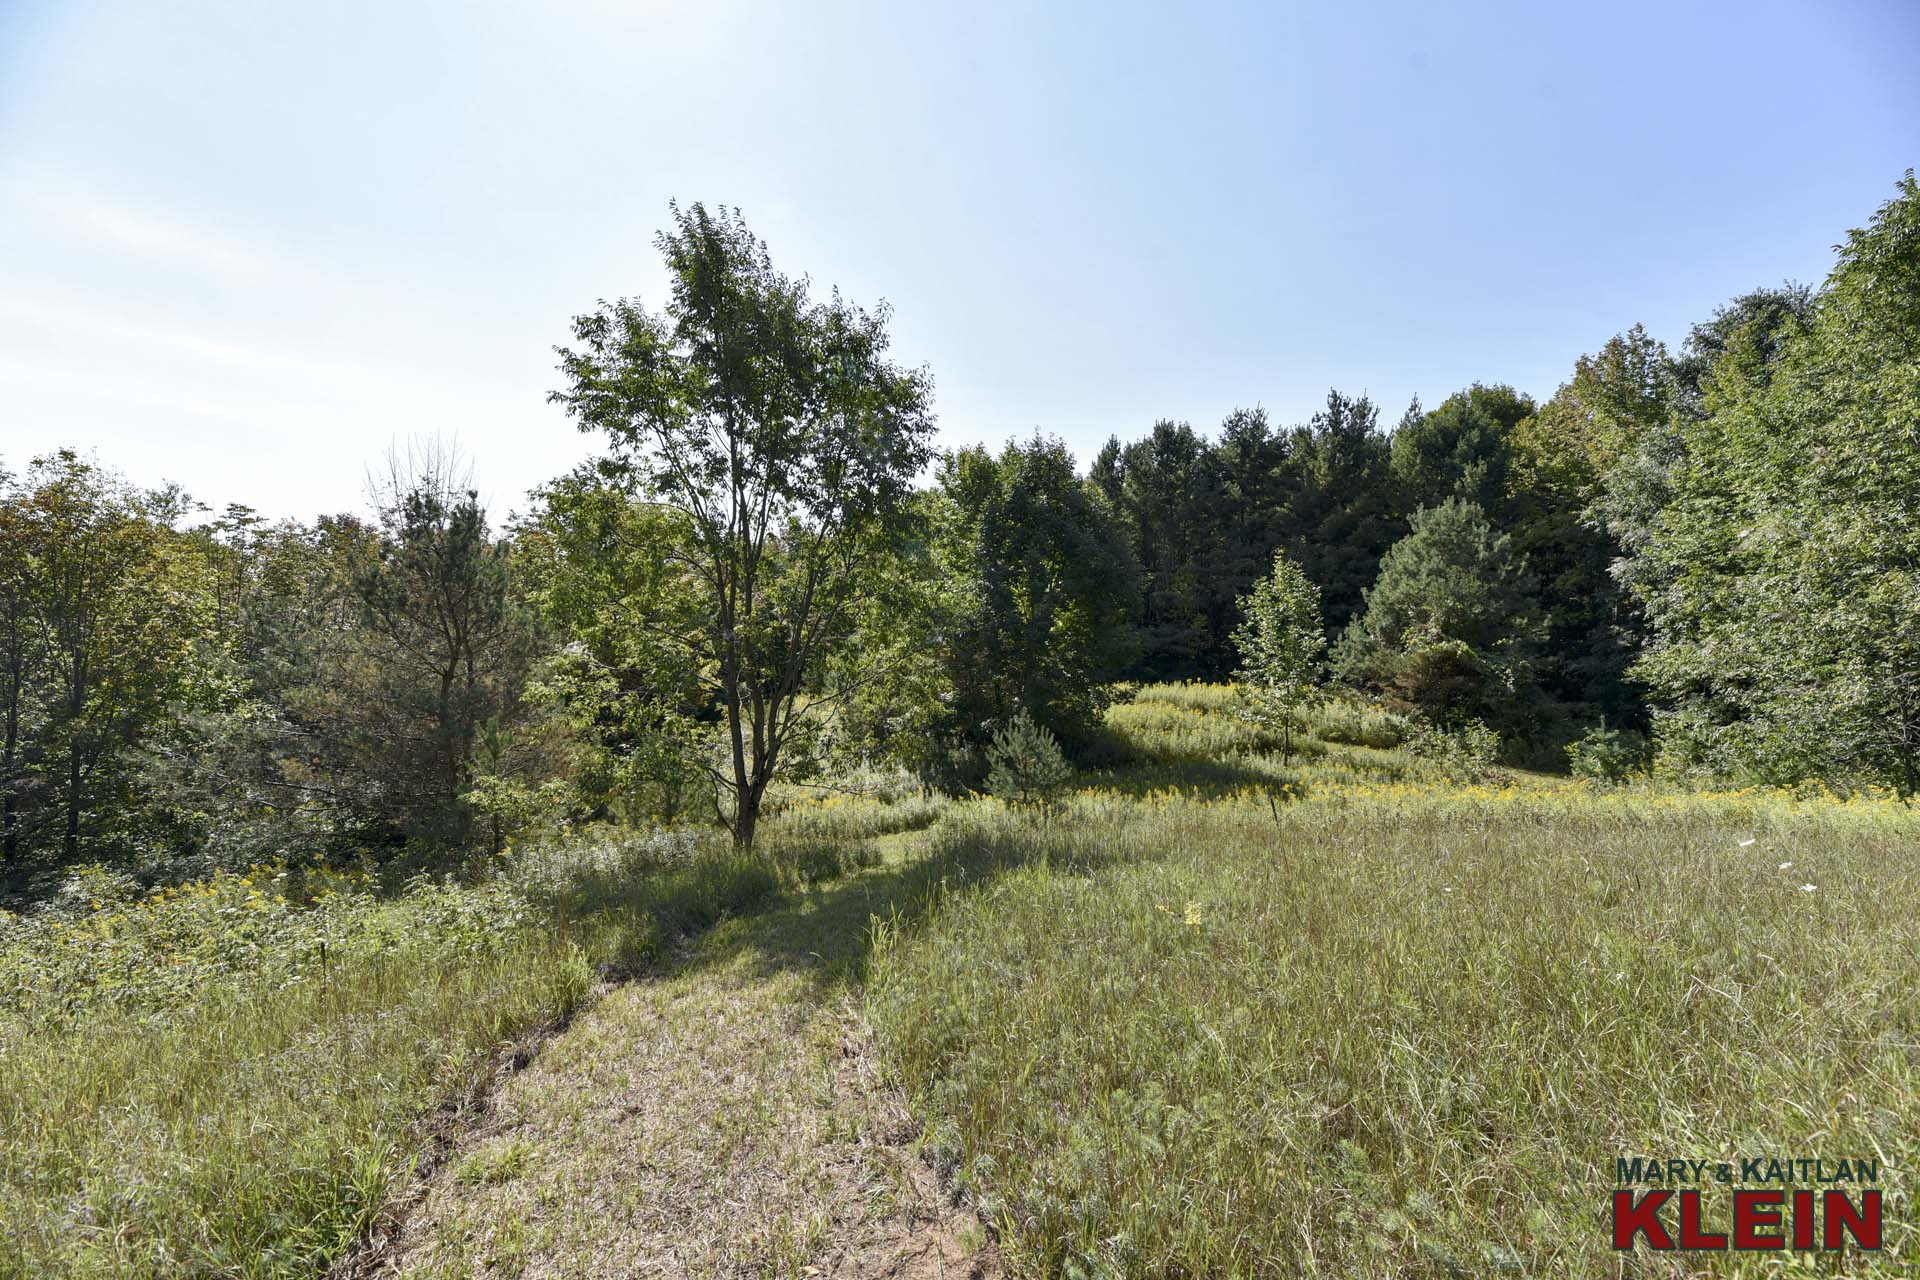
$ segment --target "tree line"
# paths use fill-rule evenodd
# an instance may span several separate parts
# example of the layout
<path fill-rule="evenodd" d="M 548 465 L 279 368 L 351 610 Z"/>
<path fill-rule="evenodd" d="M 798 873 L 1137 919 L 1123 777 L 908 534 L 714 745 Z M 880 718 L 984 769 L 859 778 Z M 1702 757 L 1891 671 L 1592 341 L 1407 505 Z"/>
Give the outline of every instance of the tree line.
<path fill-rule="evenodd" d="M 496 523 L 451 454 L 431 446 L 388 460 L 367 514 L 271 522 L 238 505 L 214 517 L 176 488 L 142 489 L 77 452 L 0 469 L 0 850 L 12 883 L 68 863 L 113 860 L 162 873 L 354 852 L 400 869 L 487 855 L 529 827 L 612 818 L 718 821 L 750 845 L 772 785 L 884 760 L 952 792 L 984 786 L 995 734 L 1048 735 L 1085 762 L 1112 751 L 1100 713 L 1127 681 L 1243 678 L 1276 708 L 1311 684 L 1351 688 L 1448 730 L 1493 733 L 1511 762 L 1556 768 L 1575 740 L 1602 735 L 1632 761 L 1679 775 L 1920 787 L 1920 193 L 1910 172 L 1865 228 L 1849 232 L 1823 285 L 1763 288 L 1729 301 L 1671 350 L 1637 326 L 1604 341 L 1545 402 L 1500 383 L 1473 383 L 1430 409 L 1413 403 L 1388 430 L 1370 399 L 1334 391 L 1306 424 L 1277 427 L 1260 408 L 1232 412 L 1212 435 L 1170 420 L 1079 462 L 1050 436 L 936 452 L 930 374 L 890 358 L 887 308 L 863 308 L 780 272 L 736 211 L 677 206 L 658 241 L 672 284 L 662 308 L 621 299 L 576 319 L 553 398 L 605 451 L 532 493 L 528 510 Z"/>

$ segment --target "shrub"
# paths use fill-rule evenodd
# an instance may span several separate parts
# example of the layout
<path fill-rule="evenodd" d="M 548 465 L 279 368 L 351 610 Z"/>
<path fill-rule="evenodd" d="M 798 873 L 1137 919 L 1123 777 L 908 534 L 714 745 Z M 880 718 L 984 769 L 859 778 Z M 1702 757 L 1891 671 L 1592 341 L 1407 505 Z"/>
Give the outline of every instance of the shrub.
<path fill-rule="evenodd" d="M 1053 734 L 1022 712 L 995 733 L 986 753 L 988 765 L 987 789 L 990 794 L 1017 804 L 1037 803 L 1050 806 L 1069 779 L 1071 771 Z"/>
<path fill-rule="evenodd" d="M 1478 777 L 1495 764 L 1500 750 L 1500 739 L 1497 732 L 1480 720 L 1469 720 L 1452 729 L 1446 729 L 1423 720 L 1415 722 L 1405 744 L 1407 750 L 1438 765 L 1450 776 Z"/>
<path fill-rule="evenodd" d="M 1594 729 L 1566 748 L 1569 769 L 1573 776 L 1608 782 L 1618 782 L 1647 767 L 1650 756 L 1650 746 L 1646 738 L 1639 733 L 1602 728 Z"/>

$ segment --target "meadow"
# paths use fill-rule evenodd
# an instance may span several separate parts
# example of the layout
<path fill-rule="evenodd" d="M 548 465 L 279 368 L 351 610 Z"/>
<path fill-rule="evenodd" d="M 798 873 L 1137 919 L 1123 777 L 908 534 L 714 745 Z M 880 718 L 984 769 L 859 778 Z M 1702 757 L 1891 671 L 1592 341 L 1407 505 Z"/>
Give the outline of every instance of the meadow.
<path fill-rule="evenodd" d="M 470 884 L 424 879 L 384 893 L 369 874 L 260 870 L 147 893 L 106 872 L 77 873 L 52 909 L 0 918 L 0 1272 L 0 1276 L 310 1276 L 343 1253 L 405 1184 L 434 1139 L 434 1122 L 486 1085 L 489 1066 L 513 1045 L 570 1015 L 604 975 L 650 964 L 672 940 L 764 895 L 777 885 L 772 870 L 676 836 L 578 841 L 560 850 L 532 850 Z"/>
<path fill-rule="evenodd" d="M 976 1203 L 1020 1274 L 1186 1276 L 1835 1274 L 1834 1254 L 1616 1254 L 1607 1217 L 1617 1155 L 1877 1157 L 1886 1173 L 1888 1239 L 1882 1254 L 1847 1256 L 1844 1274 L 1909 1274 L 1915 1247 L 1909 1170 L 1919 1150 L 1920 820 L 1884 795 L 1617 788 L 1492 770 L 1449 781 L 1429 762 L 1319 738 L 1294 770 L 1242 739 L 1223 689 L 1148 689 L 1109 717 L 1161 788 L 1140 794 L 1117 769 L 1043 816 L 976 807 L 939 829 L 935 857 L 999 870 L 947 895 L 925 925 L 886 928 L 871 969 L 868 1004 L 880 1048 L 924 1117 L 929 1154 Z M 1708 1189 L 1707 1220 L 1726 1217 L 1725 1189 Z M 1333 736 L 1357 737 L 1344 710 Z"/>
<path fill-rule="evenodd" d="M 513 1213 L 553 1214 L 631 1160 L 617 1143 L 588 1159 L 578 1121 L 611 1071 L 642 1094 L 656 1083 L 630 1051 L 661 1025 L 684 1037 L 753 1034 L 752 1054 L 717 1045 L 712 1056 L 773 1075 L 723 1078 L 756 1100 L 709 1165 L 685 1142 L 679 1183 L 711 1183 L 708 1271 L 803 1276 L 835 1256 L 834 1159 L 801 1160 L 791 1134 L 837 1132 L 774 1082 L 833 1071 L 849 1016 L 919 1129 L 919 1151 L 992 1234 L 1007 1271 L 1027 1276 L 1906 1275 L 1916 1248 L 1909 1168 L 1919 1149 L 1920 816 L 1884 794 L 1600 784 L 1494 768 L 1420 742 L 1400 717 L 1351 701 L 1317 708 L 1291 761 L 1237 715 L 1231 688 L 1185 684 L 1129 690 L 1106 716 L 1113 741 L 1051 806 L 932 798 L 898 775 L 863 774 L 781 793 L 759 854 L 741 859 L 708 835 L 607 833 L 524 847 L 460 878 L 383 885 L 366 872 L 271 868 L 150 892 L 103 871 L 75 874 L 58 902 L 0 926 L 0 1276 L 298 1276 L 324 1271 L 430 1168 L 445 1166 L 425 1213 L 445 1230 L 413 1275 L 593 1272 L 616 1227 L 597 1210 L 527 1226 L 511 1251 L 488 1233 Z M 1885 1174 L 1887 1245 L 1878 1255 L 1615 1253 L 1606 1226 L 1616 1157 L 1746 1157 L 1878 1158 Z M 441 1151 L 443 1133 L 530 1057 L 557 1118 L 471 1151 Z M 753 1186 L 770 1245 L 723 1265 L 739 1205 L 722 1176 Z M 801 1170 L 785 1182 L 734 1166 L 763 1149 Z M 783 1066 L 779 1027 L 804 1027 L 805 1056 Z M 721 1102 L 661 1097 L 687 1125 Z M 573 1192 L 516 1193 L 523 1166 Z M 614 987 L 633 993 L 605 1014 L 595 998 Z"/>

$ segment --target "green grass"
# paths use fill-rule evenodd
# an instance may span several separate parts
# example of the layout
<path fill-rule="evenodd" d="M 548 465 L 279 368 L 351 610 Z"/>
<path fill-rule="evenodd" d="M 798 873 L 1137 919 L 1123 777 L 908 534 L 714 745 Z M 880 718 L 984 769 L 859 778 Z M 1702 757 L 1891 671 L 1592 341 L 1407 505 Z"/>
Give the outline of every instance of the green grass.
<path fill-rule="evenodd" d="M 471 1090 L 485 1061 L 519 1037 L 572 1011 L 602 971 L 652 964 L 674 938 L 727 917 L 779 886 L 769 864 L 706 851 L 688 839 L 609 839 L 517 856 L 495 878 L 471 888 L 420 881 L 398 897 L 380 896 L 352 877 L 289 878 L 267 871 L 140 897 L 106 876 L 78 877 L 66 909 L 0 923 L 0 1241 L 0 1276 L 312 1276 L 343 1251 L 408 1177 L 427 1137 L 421 1123 L 441 1105 Z"/>
<path fill-rule="evenodd" d="M 1917 1248 L 1909 1170 L 1920 1149 L 1920 818 L 1882 796 L 1614 787 L 1502 770 L 1464 780 L 1394 747 L 1397 722 L 1357 704 L 1321 708 L 1291 763 L 1235 716 L 1231 688 L 1147 687 L 1111 710 L 1109 759 L 1051 812 L 926 800 L 890 774 L 841 791 L 783 791 L 761 857 L 740 859 L 696 838 L 620 836 L 516 853 L 480 884 L 416 883 L 395 897 L 349 877 L 232 877 L 151 898 L 108 876 L 77 877 L 58 910 L 0 924 L 0 1276 L 307 1276 L 325 1269 L 408 1179 L 435 1111 L 469 1091 L 502 1048 L 575 1009 L 598 976 L 642 974 L 553 1043 L 502 1095 L 508 1131 L 471 1134 L 429 1194 L 410 1268 L 426 1275 L 640 1266 L 802 1275 L 848 1248 L 906 1260 L 944 1231 L 954 1257 L 976 1252 L 975 1226 L 902 1214 L 914 1169 L 862 1136 L 880 1104 L 844 1079 L 861 1018 L 925 1128 L 924 1148 L 981 1212 L 1015 1273 L 1036 1276 L 1832 1275 L 1841 1264 L 1815 1256 L 1614 1254 L 1605 1219 L 1615 1157 L 1878 1156 L 1887 1174 L 1887 1250 L 1844 1259 L 1844 1275 L 1908 1275 Z"/>
<path fill-rule="evenodd" d="M 1162 1276 L 1763 1275 L 1836 1271 L 1832 1256 L 1614 1253 L 1606 1222 L 1615 1156 L 1879 1156 L 1888 1179 L 1886 1251 L 1846 1257 L 1845 1275 L 1909 1275 L 1917 1246 L 1909 1173 L 1920 1147 L 1920 824 L 1899 804 L 1745 791 L 1703 796 L 1648 788 L 1613 791 L 1523 774 L 1499 785 L 1443 783 L 1415 768 L 1367 777 L 1366 758 L 1334 747 L 1293 771 L 1258 756 L 1233 761 L 1243 785 L 1218 785 L 1219 758 L 1193 761 L 1206 786 L 1139 789 L 1119 774 L 1100 777 L 1052 821 L 978 805 L 936 830 L 936 860 L 997 869 L 947 893 L 927 923 L 883 929 L 866 1001 L 882 1052 L 928 1126 L 929 1147 L 1001 1236 L 1003 1251 L 1023 1274 Z M 1176 774 L 1181 745 L 1237 732 L 1178 721 L 1203 696 L 1185 691 L 1115 710 L 1116 728 L 1141 733 L 1145 702 L 1165 736 L 1141 767 L 1157 779 Z M 1725 1193 L 1709 1187 L 1708 1216 L 1726 1219 Z"/>

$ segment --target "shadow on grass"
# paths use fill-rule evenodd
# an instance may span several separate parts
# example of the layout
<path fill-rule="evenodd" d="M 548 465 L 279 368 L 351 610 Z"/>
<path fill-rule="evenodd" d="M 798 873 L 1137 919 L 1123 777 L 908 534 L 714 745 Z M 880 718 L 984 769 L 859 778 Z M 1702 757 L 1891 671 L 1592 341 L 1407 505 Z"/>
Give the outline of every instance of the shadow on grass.
<path fill-rule="evenodd" d="M 747 972 L 758 978 L 790 971 L 808 978 L 818 999 L 860 988 L 865 984 L 877 923 L 909 926 L 925 918 L 945 893 L 976 887 L 1014 868 L 1043 862 L 1060 869 L 1086 872 L 1124 857 L 1117 843 L 1066 829 L 1063 825 L 1031 819 L 993 831 L 942 826 L 912 840 L 904 860 L 855 872 L 823 885 L 771 895 L 742 912 L 736 920 L 695 940 L 683 962 L 670 971 L 683 973 L 747 962 Z"/>
<path fill-rule="evenodd" d="M 1220 798 L 1250 789 L 1278 789 L 1296 782 L 1299 776 L 1294 770 L 1247 760 L 1175 756 L 1145 759 L 1088 772 L 1077 783 L 1082 786 L 1136 799 L 1152 793 L 1172 791 L 1204 798 Z"/>

